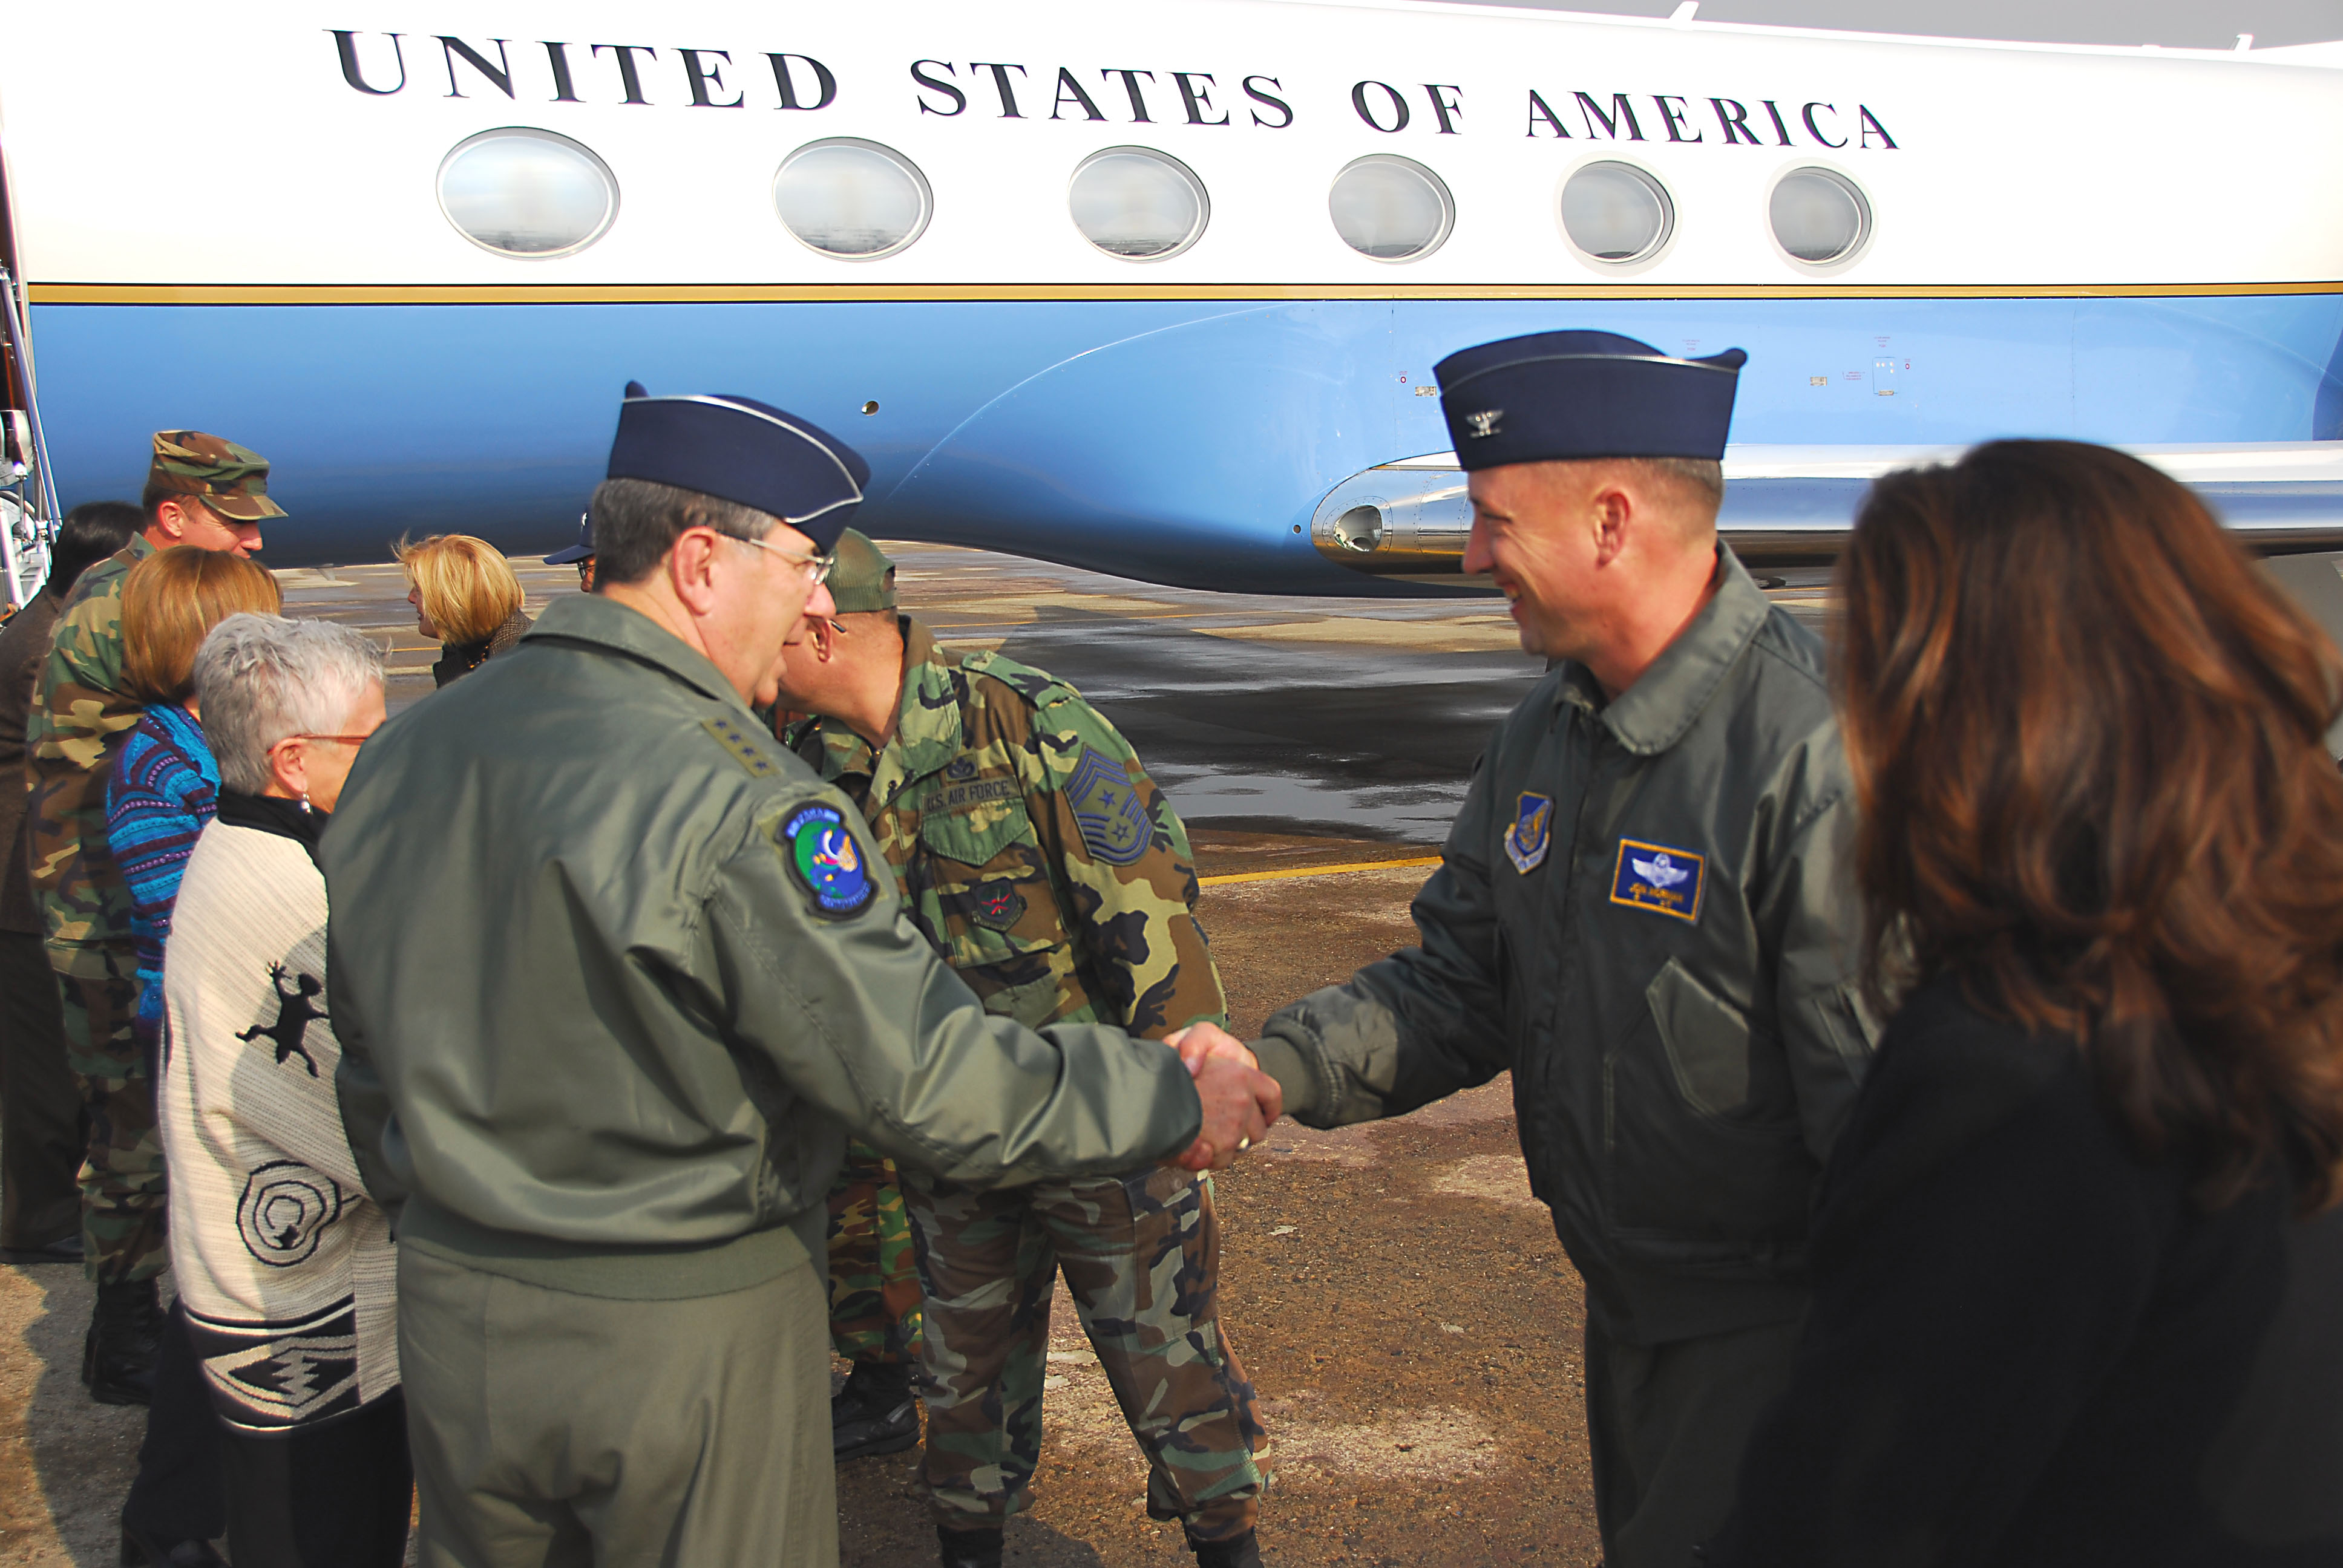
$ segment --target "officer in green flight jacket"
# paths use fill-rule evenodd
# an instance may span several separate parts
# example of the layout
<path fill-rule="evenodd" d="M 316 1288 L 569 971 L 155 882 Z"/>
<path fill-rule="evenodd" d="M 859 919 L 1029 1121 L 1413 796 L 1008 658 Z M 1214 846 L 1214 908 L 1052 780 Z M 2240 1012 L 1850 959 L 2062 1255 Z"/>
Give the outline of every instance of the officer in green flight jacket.
<path fill-rule="evenodd" d="M 1320 1127 L 1398 1114 L 1510 1070 L 1528 1176 L 1587 1287 L 1586 1395 L 1597 1513 L 1608 1568 L 1681 1568 L 1729 1512 L 1739 1452 L 1759 1411 L 1785 1384 L 1807 1294 L 1804 1261 L 1809 1206 L 1872 1050 L 1875 1026 L 1857 1001 L 1859 909 L 1849 873 L 1853 799 L 1816 638 L 1766 599 L 1716 533 L 1721 467 L 1742 351 L 1690 360 L 1608 332 L 1534 334 L 1460 351 L 1436 367 L 1445 415 L 1475 509 L 1464 569 L 1490 573 L 1509 601 L 1525 648 L 1553 668 L 1491 737 L 1435 871 L 1413 906 L 1422 942 L 1272 1015 L 1255 1048 L 1297 1119 Z M 1244 1049 L 1205 1025 L 1178 1039 L 1184 1052 Z"/>
<path fill-rule="evenodd" d="M 837 1550 L 820 1254 L 827 1194 L 850 1133 L 892 1158 L 977 1187 L 1121 1171 L 1165 1160 L 1222 1164 L 1278 1113 L 1274 1082 L 1227 1062 L 1192 1075 L 1174 1051 L 1104 1026 L 1061 1022 L 1040 1033 L 988 1012 L 900 911 L 877 845 L 850 800 L 779 746 L 751 711 L 774 701 L 781 648 L 831 604 L 820 585 L 869 472 L 854 452 L 804 419 L 743 397 L 649 396 L 631 385 L 593 515 L 597 592 L 555 602 L 513 652 L 390 721 L 361 753 L 321 848 L 332 907 L 327 974 L 345 1121 L 372 1195 L 397 1211 L 399 1340 L 427 1562 L 834 1564 Z"/>

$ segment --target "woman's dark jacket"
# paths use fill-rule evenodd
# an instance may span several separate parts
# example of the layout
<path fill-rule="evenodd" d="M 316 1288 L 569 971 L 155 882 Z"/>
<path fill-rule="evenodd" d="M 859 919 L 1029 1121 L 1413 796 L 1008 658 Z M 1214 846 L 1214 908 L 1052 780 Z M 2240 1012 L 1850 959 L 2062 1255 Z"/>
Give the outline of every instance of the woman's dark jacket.
<path fill-rule="evenodd" d="M 2197 1210 L 2176 1165 L 2143 1163 L 2105 1112 L 2080 1052 L 1984 1017 L 1949 978 L 1919 990 L 1894 1020 L 1827 1170 L 1812 1248 L 1815 1293 L 1789 1389 L 1763 1420 L 1745 1457 L 1736 1516 L 1705 1551 L 1712 1568 L 1916 1568 L 1920 1564 L 2244 1568 L 2343 1563 L 2343 1211 L 2295 1223 L 2287 1192 L 2268 1185 L 2213 1213 Z"/>
<path fill-rule="evenodd" d="M 442 657 L 431 666 L 437 688 L 442 688 L 477 668 L 488 658 L 508 653 L 532 625 L 530 618 L 518 607 L 487 639 L 468 643 L 444 643 Z"/>

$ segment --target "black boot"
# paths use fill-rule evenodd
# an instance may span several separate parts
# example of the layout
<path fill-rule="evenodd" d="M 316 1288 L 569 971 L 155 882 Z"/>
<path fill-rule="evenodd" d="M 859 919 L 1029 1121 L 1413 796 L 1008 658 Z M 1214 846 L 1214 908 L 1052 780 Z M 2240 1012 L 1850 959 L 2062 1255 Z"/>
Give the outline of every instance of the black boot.
<path fill-rule="evenodd" d="M 939 1524 L 937 1531 L 942 1568 L 1002 1568 L 1003 1532 L 998 1527 L 972 1530 L 958 1530 Z"/>
<path fill-rule="evenodd" d="M 841 1462 L 860 1457 L 901 1452 L 919 1440 L 919 1419 L 909 1364 L 857 1361 L 846 1384 L 832 1400 L 833 1459 Z"/>
<path fill-rule="evenodd" d="M 96 1290 L 92 1320 L 85 1336 L 82 1380 L 96 1402 L 117 1405 L 149 1405 L 153 1397 L 156 1357 L 163 1319 L 154 1280 L 150 1279 L 100 1285 Z"/>
<path fill-rule="evenodd" d="M 1240 1536 L 1222 1542 L 1200 1542 L 1192 1537 L 1188 1540 L 1200 1568 L 1264 1568 L 1255 1532 L 1250 1528 Z"/>
<path fill-rule="evenodd" d="M 210 1543 L 198 1540 L 164 1543 L 125 1524 L 123 1530 L 118 1560 L 123 1568 L 228 1568 L 227 1562 Z"/>

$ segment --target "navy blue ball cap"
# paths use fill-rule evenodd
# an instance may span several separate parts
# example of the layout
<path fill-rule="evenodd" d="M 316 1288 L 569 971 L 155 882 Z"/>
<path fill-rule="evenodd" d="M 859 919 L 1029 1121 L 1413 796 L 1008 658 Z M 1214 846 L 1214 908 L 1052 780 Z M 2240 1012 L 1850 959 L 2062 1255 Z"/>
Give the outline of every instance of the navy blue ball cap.
<path fill-rule="evenodd" d="M 638 478 L 699 492 L 765 512 L 807 534 L 822 551 L 832 548 L 861 501 L 870 475 L 867 463 L 852 447 L 808 420 L 746 397 L 710 395 L 649 396 L 639 383 L 628 383 L 606 474 L 608 478 Z"/>
<path fill-rule="evenodd" d="M 544 562 L 548 565 L 571 564 L 592 558 L 596 553 L 593 542 L 590 512 L 581 517 L 578 544 L 545 556 Z"/>
<path fill-rule="evenodd" d="M 1677 357 L 1628 337 L 1600 331 L 1555 331 L 1512 337 L 1458 351 L 1434 367 L 1444 414 L 1459 463 L 1467 472 L 1520 463 L 1622 457 L 1721 458 L 1726 443 L 1738 375 L 1748 356 L 1737 347 L 1704 358 Z"/>

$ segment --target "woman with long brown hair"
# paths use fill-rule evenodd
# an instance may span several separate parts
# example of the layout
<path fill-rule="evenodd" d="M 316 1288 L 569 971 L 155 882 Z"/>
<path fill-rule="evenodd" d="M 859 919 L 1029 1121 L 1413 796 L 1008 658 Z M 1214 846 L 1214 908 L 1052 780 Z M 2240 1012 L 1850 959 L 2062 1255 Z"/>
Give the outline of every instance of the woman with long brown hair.
<path fill-rule="evenodd" d="M 1816 1292 L 1791 1385 L 1750 1442 L 1734 1523 L 1706 1549 L 1710 1563 L 1820 1565 L 2302 1563 L 2343 1562 L 2343 779 L 2322 745 L 2343 693 L 2343 660 L 2180 485 L 2126 454 L 2070 442 L 1980 446 L 1956 465 L 1888 475 L 1872 491 L 1838 569 L 1837 699 L 1861 814 L 1856 859 L 1874 1000 L 1898 1009 L 1825 1175 L 1811 1252 Z"/>

